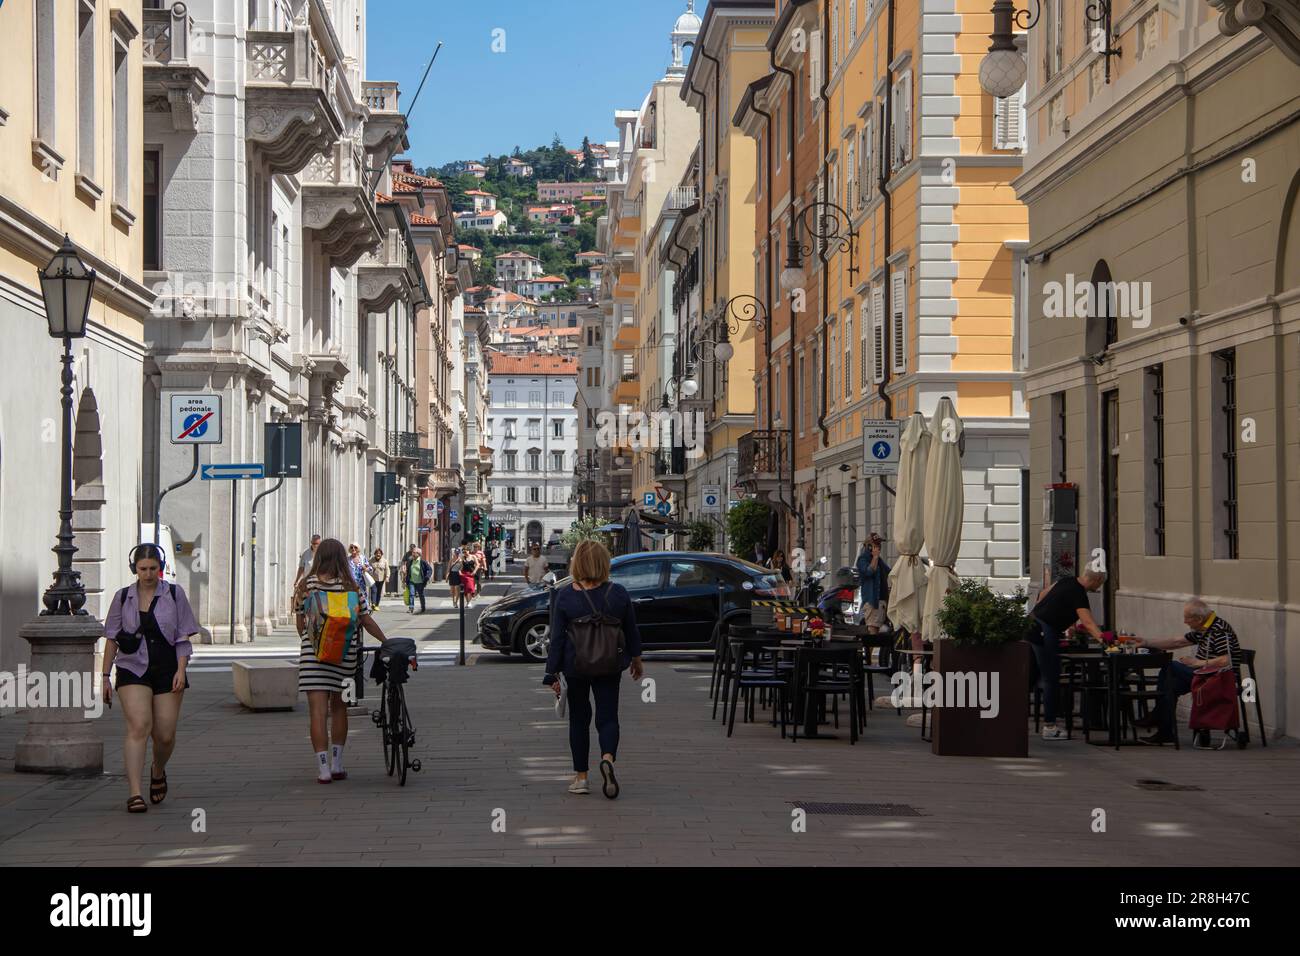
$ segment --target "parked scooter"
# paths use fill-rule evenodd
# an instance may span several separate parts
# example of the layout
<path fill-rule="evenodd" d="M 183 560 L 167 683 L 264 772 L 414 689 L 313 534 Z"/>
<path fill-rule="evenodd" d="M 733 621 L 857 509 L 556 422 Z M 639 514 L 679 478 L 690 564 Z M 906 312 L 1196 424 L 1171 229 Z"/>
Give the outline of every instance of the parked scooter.
<path fill-rule="evenodd" d="M 822 580 L 826 578 L 827 574 L 826 566 L 829 561 L 824 555 L 818 562 L 816 569 L 804 574 L 797 596 L 797 602 L 800 606 L 807 607 L 816 605 L 823 592 Z"/>
<path fill-rule="evenodd" d="M 824 592 L 817 604 L 818 611 L 823 619 L 831 624 L 858 624 L 861 607 L 861 597 L 859 577 L 855 568 L 850 565 L 838 568 L 829 586 Z"/>

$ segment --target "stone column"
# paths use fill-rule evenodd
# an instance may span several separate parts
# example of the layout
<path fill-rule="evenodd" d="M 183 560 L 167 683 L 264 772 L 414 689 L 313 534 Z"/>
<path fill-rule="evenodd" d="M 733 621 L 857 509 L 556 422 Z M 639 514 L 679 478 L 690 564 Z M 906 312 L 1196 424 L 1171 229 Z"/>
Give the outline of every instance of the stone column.
<path fill-rule="evenodd" d="M 15 770 L 22 772 L 69 775 L 95 775 L 103 772 L 103 744 L 85 711 L 94 707 L 87 708 L 84 694 L 93 693 L 95 674 L 95 646 L 105 632 L 99 621 L 88 614 L 42 615 L 22 627 L 18 633 L 31 644 L 30 674 L 42 674 L 46 682 L 44 706 L 27 707 L 28 726 L 15 751 Z M 49 707 L 55 683 L 82 690 L 82 701 L 59 700 L 73 706 Z"/>

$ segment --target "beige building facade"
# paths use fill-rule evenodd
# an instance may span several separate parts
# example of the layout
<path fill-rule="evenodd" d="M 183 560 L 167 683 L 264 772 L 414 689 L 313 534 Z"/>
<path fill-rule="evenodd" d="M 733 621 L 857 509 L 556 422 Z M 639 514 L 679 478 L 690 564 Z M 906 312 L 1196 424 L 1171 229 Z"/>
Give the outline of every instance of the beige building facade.
<path fill-rule="evenodd" d="M 1031 419 L 1031 574 L 1035 586 L 1075 565 L 1096 564 L 1110 574 L 1095 610 L 1106 626 L 1152 636 L 1180 633 L 1182 601 L 1199 594 L 1235 628 L 1243 647 L 1252 650 L 1266 725 L 1295 736 L 1300 726 L 1300 419 L 1300 64 L 1253 27 L 1225 36 L 1215 10 L 1201 3 L 1175 8 L 1146 0 L 1114 7 L 1115 40 L 1124 53 L 1107 66 L 1085 38 L 1083 16 L 1066 16 L 1059 29 L 1030 31 L 1026 164 L 1014 187 L 1029 209 L 1026 288 L 1030 310 L 1027 390 Z M 1077 550 L 1066 535 L 1047 544 L 1043 500 L 1049 482 L 1078 485 Z"/>

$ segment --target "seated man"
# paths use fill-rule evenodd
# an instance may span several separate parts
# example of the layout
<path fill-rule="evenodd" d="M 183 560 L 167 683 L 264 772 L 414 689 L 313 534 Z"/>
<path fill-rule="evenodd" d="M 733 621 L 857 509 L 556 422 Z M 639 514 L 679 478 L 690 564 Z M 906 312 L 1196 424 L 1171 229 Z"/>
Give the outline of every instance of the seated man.
<path fill-rule="evenodd" d="M 1196 644 L 1196 652 L 1179 657 L 1165 664 L 1159 673 L 1157 689 L 1162 693 L 1153 712 L 1135 723 L 1137 727 L 1158 728 L 1155 734 L 1142 740 L 1145 744 L 1173 743 L 1177 732 L 1176 711 L 1178 697 L 1190 691 L 1194 672 L 1203 667 L 1219 668 L 1231 665 L 1240 684 L 1241 652 L 1237 637 L 1229 623 L 1216 615 L 1203 600 L 1196 598 L 1184 604 L 1183 617 L 1185 625 L 1191 628 L 1185 635 L 1166 638 L 1154 638 L 1141 642 L 1152 649 L 1175 651 Z M 1199 748 L 1209 747 L 1209 731 L 1203 730 L 1197 733 L 1194 745 Z"/>

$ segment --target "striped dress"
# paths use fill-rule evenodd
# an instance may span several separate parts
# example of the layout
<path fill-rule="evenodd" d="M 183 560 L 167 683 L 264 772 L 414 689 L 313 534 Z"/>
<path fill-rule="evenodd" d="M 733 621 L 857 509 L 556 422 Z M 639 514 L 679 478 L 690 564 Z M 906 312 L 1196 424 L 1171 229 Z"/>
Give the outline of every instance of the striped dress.
<path fill-rule="evenodd" d="M 371 613 L 371 608 L 363 589 L 358 591 L 358 624 L 356 640 L 350 642 L 342 664 L 323 663 L 315 658 L 310 626 L 301 638 L 298 687 L 300 692 L 315 691 L 343 692 L 345 679 L 355 680 L 361 634 L 360 621 Z M 310 575 L 304 583 L 308 593 L 314 590 L 340 592 L 348 590 L 345 582 L 339 581 L 325 583 Z"/>

